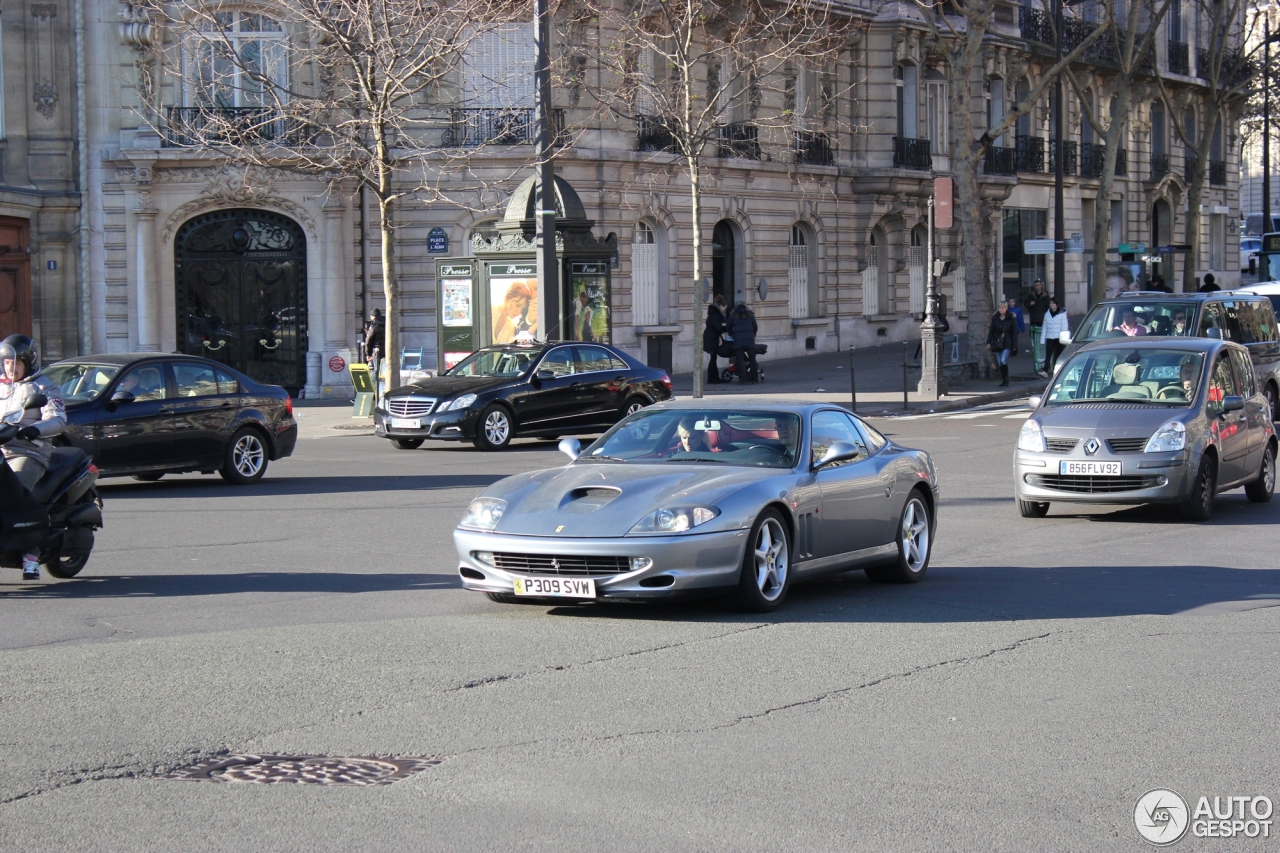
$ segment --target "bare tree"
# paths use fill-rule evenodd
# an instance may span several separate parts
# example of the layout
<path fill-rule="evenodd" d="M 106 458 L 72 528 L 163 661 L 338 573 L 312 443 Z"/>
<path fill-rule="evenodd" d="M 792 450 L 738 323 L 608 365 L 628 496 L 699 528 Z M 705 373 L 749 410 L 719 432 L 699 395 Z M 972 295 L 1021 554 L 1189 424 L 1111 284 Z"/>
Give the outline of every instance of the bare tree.
<path fill-rule="evenodd" d="M 642 150 L 665 150 L 678 155 L 689 185 L 692 223 L 694 293 L 701 294 L 704 265 L 702 247 L 702 198 L 705 174 L 702 158 L 710 145 L 721 156 L 759 159 L 769 146 L 769 129 L 789 133 L 787 159 L 792 162 L 830 162 L 838 93 L 834 66 L 852 28 L 850 20 L 833 12 L 834 4 L 808 0 L 586 0 L 591 14 L 598 18 L 604 42 L 596 46 L 602 85 L 592 93 L 602 113 L 637 126 Z M 704 360 L 698 354 L 694 374 L 694 396 L 702 396 Z"/>
<path fill-rule="evenodd" d="M 1201 266 L 1201 205 L 1207 183 L 1225 184 L 1226 129 L 1245 107 L 1256 83 L 1258 68 L 1253 55 L 1261 48 L 1261 40 L 1248 38 L 1249 31 L 1261 23 L 1259 16 L 1246 21 L 1247 0 L 1197 0 L 1193 5 L 1200 23 L 1196 68 L 1196 75 L 1207 82 L 1199 97 L 1194 89 L 1174 93 L 1157 77 L 1159 89 L 1177 137 L 1187 149 L 1187 204 L 1186 241 L 1190 248 L 1183 273 L 1183 292 L 1195 291 L 1196 272 Z M 1196 103 L 1202 106 L 1202 115 L 1196 116 Z M 1218 158 L 1210 158 L 1216 150 Z"/>
<path fill-rule="evenodd" d="M 410 195 L 427 201 L 474 190 L 461 181 L 471 153 L 491 135 L 465 121 L 455 121 L 449 109 L 468 97 L 455 83 L 468 44 L 487 29 L 509 19 L 511 8 L 498 0 L 286 0 L 272 6 L 272 16 L 230 11 L 218 0 L 192 0 L 176 4 L 150 0 L 149 13 L 169 34 L 160 52 L 165 75 L 188 92 L 191 106 L 162 119 L 158 105 L 144 102 L 143 117 L 176 141 L 266 174 L 292 171 L 325 179 L 332 194 L 366 188 L 377 202 L 381 242 L 381 274 L 386 313 L 386 358 L 398 353 L 397 213 Z M 506 133 L 532 137 L 528 109 L 508 111 Z M 246 38 L 242 31 L 245 20 L 255 32 L 283 33 L 285 39 Z"/>
<path fill-rule="evenodd" d="M 1069 48 L 1062 60 L 1051 65 L 1021 101 L 1014 103 L 1000 122 L 988 122 L 980 104 L 983 98 L 984 68 L 990 27 L 998 0 L 916 0 L 931 36 L 931 47 L 946 59 L 950 89 L 949 115 L 951 138 L 951 166 L 955 174 L 956 214 L 960 224 L 962 260 L 965 271 L 965 292 L 970 318 L 968 334 L 970 352 L 979 353 L 985 348 L 987 332 L 986 318 L 992 314 L 992 285 L 988 272 L 988 252 L 994 250 L 984 235 L 980 176 L 987 153 L 994 142 L 1014 127 L 1019 118 L 1029 113 L 1062 70 L 1085 54 L 1105 34 L 1108 24 L 1103 22 Z M 991 366 L 983 359 L 978 359 L 978 372 L 985 378 Z"/>
<path fill-rule="evenodd" d="M 1104 141 L 1102 162 L 1092 164 L 1099 181 L 1093 243 L 1095 253 L 1092 279 L 1089 284 L 1091 303 L 1106 298 L 1106 250 L 1111 228 L 1111 198 L 1120 156 L 1133 109 L 1147 88 L 1136 86 L 1139 77 L 1157 75 L 1155 49 L 1159 28 L 1171 5 L 1172 0 L 1141 0 L 1127 3 L 1122 0 L 1103 0 L 1104 17 L 1110 25 L 1103 42 L 1117 71 L 1107 75 L 1112 88 L 1112 96 L 1106 114 L 1093 100 L 1072 67 L 1065 70 L 1082 108 L 1083 118 Z"/>

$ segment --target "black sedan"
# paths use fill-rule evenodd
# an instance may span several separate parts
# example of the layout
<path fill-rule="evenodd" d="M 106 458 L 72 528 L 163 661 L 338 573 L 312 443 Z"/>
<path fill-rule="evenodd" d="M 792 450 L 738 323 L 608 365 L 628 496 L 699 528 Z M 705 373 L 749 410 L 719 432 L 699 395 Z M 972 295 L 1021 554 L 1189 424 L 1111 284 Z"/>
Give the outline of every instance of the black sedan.
<path fill-rule="evenodd" d="M 609 345 L 565 342 L 557 343 L 496 345 L 480 349 L 444 373 L 387 392 L 375 410 L 375 431 L 401 449 L 415 449 L 426 440 L 472 440 L 482 451 L 506 448 L 514 436 L 528 436 L 550 439 L 560 436 L 604 431 L 635 410 L 672 397 L 670 378 L 664 371 L 647 366 Z"/>
<path fill-rule="evenodd" d="M 260 480 L 270 461 L 291 456 L 299 434 L 288 393 L 281 387 L 261 384 L 213 360 L 174 354 L 139 353 L 82 356 L 53 364 L 43 372 L 61 388 L 66 405 L 68 428 L 63 438 L 91 455 L 102 477 L 131 475 L 142 481 L 156 481 L 168 473 L 218 471 L 225 480 L 242 486 Z"/>

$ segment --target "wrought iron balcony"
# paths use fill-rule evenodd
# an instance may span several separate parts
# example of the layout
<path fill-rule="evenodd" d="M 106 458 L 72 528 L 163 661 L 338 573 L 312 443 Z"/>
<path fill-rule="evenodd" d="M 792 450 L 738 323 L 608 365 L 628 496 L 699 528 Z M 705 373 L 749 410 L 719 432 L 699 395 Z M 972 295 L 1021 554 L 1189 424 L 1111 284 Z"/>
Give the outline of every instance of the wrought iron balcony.
<path fill-rule="evenodd" d="M 1218 81 L 1220 86 L 1235 87 L 1248 81 L 1259 73 L 1259 64 L 1239 50 L 1221 53 L 1218 57 Z M 1211 51 L 1200 47 L 1197 51 L 1197 76 L 1209 80 L 1213 72 L 1211 65 L 1212 56 Z"/>
<path fill-rule="evenodd" d="M 931 141 L 927 139 L 893 137 L 893 167 L 928 171 L 932 170 Z"/>
<path fill-rule="evenodd" d="M 1102 175 L 1106 153 L 1106 145 L 1099 143 L 1082 143 L 1080 147 L 1080 176 L 1086 178 L 1098 178 Z"/>
<path fill-rule="evenodd" d="M 822 132 L 797 130 L 793 132 L 793 151 L 795 158 L 795 162 L 810 165 L 834 165 L 833 149 L 828 135 Z"/>
<path fill-rule="evenodd" d="M 1150 158 L 1151 180 L 1156 181 L 1168 174 L 1170 169 L 1170 159 L 1168 154 L 1153 154 Z"/>
<path fill-rule="evenodd" d="M 1045 161 L 1045 140 L 1039 137 L 1019 135 L 1015 137 L 1016 161 L 1016 171 L 1026 173 L 1039 173 L 1044 171 Z"/>
<path fill-rule="evenodd" d="M 1022 38 L 1050 46 L 1054 45 L 1054 30 L 1049 14 L 1044 10 L 1026 6 L 1019 6 L 1019 27 Z M 1087 39 L 1100 25 L 1075 16 L 1070 16 L 1063 19 L 1062 36 L 1062 48 L 1065 54 L 1072 51 Z M 1114 63 L 1118 62 L 1117 44 L 1114 38 L 1104 35 L 1090 44 L 1083 54 L 1084 59 Z"/>
<path fill-rule="evenodd" d="M 756 160 L 760 159 L 761 153 L 758 137 L 758 127 L 752 124 L 740 122 L 720 126 L 717 132 L 718 154 L 719 158 L 736 158 Z"/>
<path fill-rule="evenodd" d="M 1062 143 L 1062 169 L 1064 176 L 1075 175 L 1077 170 L 1078 155 L 1077 142 L 1065 139 Z M 1052 140 L 1049 146 L 1049 158 L 1048 173 L 1056 173 L 1057 161 L 1056 157 L 1058 146 Z"/>
<path fill-rule="evenodd" d="M 537 134 L 536 115 L 533 108 L 461 108 L 451 110 L 450 125 L 445 131 L 442 141 L 443 147 L 475 148 L 487 145 L 526 145 L 535 143 Z M 555 141 L 562 141 L 564 134 L 564 109 L 552 109 L 550 113 L 551 129 Z"/>
<path fill-rule="evenodd" d="M 1016 174 L 1016 149 L 1011 147 L 991 146 L 987 149 L 984 164 L 984 171 L 988 174 L 1011 175 Z"/>
<path fill-rule="evenodd" d="M 669 120 L 663 117 L 642 115 L 637 117 L 637 151 L 663 151 L 673 153 L 679 153 L 679 148 L 676 136 L 671 129 Z"/>
<path fill-rule="evenodd" d="M 1019 25 L 1022 38 L 1044 44 L 1052 45 L 1054 40 L 1052 26 L 1048 15 L 1042 10 L 1023 5 L 1019 9 Z"/>
<path fill-rule="evenodd" d="M 1219 160 L 1209 160 L 1209 184 L 1216 186 L 1224 186 L 1226 183 L 1226 165 L 1225 161 Z"/>
<path fill-rule="evenodd" d="M 275 109 L 266 107 L 232 108 L 192 107 L 169 107 L 166 111 L 166 119 L 162 137 L 162 146 L 167 148 L 190 147 L 224 147 L 273 143 L 294 147 L 314 142 L 316 131 L 282 116 Z"/>
<path fill-rule="evenodd" d="M 1183 75 L 1190 75 L 1190 60 L 1188 43 L 1170 40 L 1168 44 L 1168 66 L 1170 72 Z"/>

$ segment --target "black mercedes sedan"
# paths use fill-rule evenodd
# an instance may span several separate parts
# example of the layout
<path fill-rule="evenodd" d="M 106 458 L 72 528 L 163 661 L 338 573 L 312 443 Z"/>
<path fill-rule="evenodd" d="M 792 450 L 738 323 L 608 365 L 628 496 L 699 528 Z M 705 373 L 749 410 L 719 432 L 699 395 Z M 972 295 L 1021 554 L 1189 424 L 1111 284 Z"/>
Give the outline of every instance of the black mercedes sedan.
<path fill-rule="evenodd" d="M 135 353 L 82 356 L 52 364 L 43 372 L 60 386 L 66 405 L 68 427 L 63 439 L 91 455 L 102 477 L 131 475 L 141 481 L 156 481 L 168 473 L 200 472 L 210 474 L 217 470 L 226 481 L 244 486 L 261 480 L 269 461 L 291 456 L 297 440 L 298 430 L 290 397 L 282 387 L 261 384 L 230 368 L 209 359 L 175 354 Z"/>
<path fill-rule="evenodd" d="M 573 342 L 494 345 L 480 349 L 444 373 L 387 392 L 375 409 L 375 431 L 401 449 L 415 449 L 426 440 L 470 440 L 483 451 L 506 448 L 513 437 L 524 436 L 553 439 L 558 436 L 600 432 L 641 407 L 672 398 L 671 381 L 665 371 L 647 366 L 609 345 Z"/>

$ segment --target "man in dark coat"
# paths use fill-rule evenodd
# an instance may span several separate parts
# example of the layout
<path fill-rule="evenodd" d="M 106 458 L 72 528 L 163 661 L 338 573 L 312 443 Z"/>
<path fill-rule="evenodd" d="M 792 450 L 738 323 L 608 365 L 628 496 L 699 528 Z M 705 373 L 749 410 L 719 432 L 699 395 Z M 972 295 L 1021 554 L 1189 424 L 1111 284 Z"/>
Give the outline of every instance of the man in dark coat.
<path fill-rule="evenodd" d="M 721 339 L 726 330 L 727 324 L 727 303 L 723 295 L 717 295 L 712 305 L 708 306 L 703 336 L 703 349 L 709 356 L 706 380 L 708 384 L 717 384 L 722 382 L 717 364 L 717 357 Z"/>
<path fill-rule="evenodd" d="M 1047 376 L 1044 370 L 1045 349 L 1040 340 L 1044 317 L 1049 307 L 1050 296 L 1044 289 L 1042 279 L 1036 279 L 1031 292 L 1025 299 L 1028 329 L 1032 344 L 1032 350 L 1033 368 L 1038 375 Z"/>
<path fill-rule="evenodd" d="M 754 384 L 758 379 L 758 368 L 755 349 L 755 338 L 758 326 L 755 316 L 744 303 L 739 303 L 733 311 L 729 319 L 727 332 L 732 339 L 733 354 L 740 382 Z"/>
<path fill-rule="evenodd" d="M 1199 292 L 1215 292 L 1220 291 L 1220 287 L 1216 283 L 1215 276 L 1211 273 L 1206 273 L 1203 280 L 1203 283 L 1199 289 Z"/>
<path fill-rule="evenodd" d="M 375 348 L 380 354 L 380 358 L 386 358 L 385 343 L 385 323 L 380 309 L 373 309 L 370 315 L 369 320 L 365 327 L 365 342 L 364 346 L 366 362 L 372 364 Z"/>

